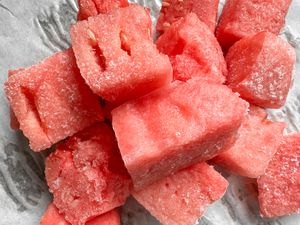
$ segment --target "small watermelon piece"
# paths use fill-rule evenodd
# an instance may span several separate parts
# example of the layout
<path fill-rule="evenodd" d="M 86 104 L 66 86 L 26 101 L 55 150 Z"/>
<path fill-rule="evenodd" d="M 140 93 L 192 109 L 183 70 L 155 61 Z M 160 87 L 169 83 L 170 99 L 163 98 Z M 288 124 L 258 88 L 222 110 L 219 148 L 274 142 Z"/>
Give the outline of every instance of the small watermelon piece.
<path fill-rule="evenodd" d="M 285 126 L 285 123 L 273 122 L 266 119 L 264 110 L 252 107 L 250 113 L 243 122 L 239 131 L 239 137 L 233 146 L 227 151 L 216 156 L 213 160 L 216 164 L 220 165 L 232 173 L 252 178 L 257 178 L 265 173 L 265 171 L 270 161 L 276 152 L 280 144 Z"/>
<path fill-rule="evenodd" d="M 259 202 L 261 215 L 265 217 L 271 217 L 287 215 L 297 212 L 300 212 L 300 192 L 299 194 L 300 186 L 300 133 L 296 133 L 291 135 L 285 136 L 283 141 L 274 157 L 268 166 L 265 174 L 258 179 Z"/>
<path fill-rule="evenodd" d="M 108 13 L 117 8 L 126 7 L 129 5 L 128 1 L 126 0 L 78 0 L 79 9 L 78 16 L 77 20 L 85 20 L 89 18 L 90 17 L 95 16 L 99 14 L 104 14 Z"/>
<path fill-rule="evenodd" d="M 226 51 L 237 41 L 244 37 L 251 36 L 263 31 L 267 31 L 278 35 L 285 22 L 285 18 L 292 0 L 227 0 L 225 5 L 216 31 L 216 35 L 219 42 L 224 50 Z"/>
<path fill-rule="evenodd" d="M 160 89 L 138 99 L 127 102 L 112 111 L 112 122 L 122 157 L 131 176 L 136 189 L 140 189 L 144 186 L 148 185 L 181 169 L 189 166 L 199 161 L 204 161 L 210 159 L 218 154 L 232 144 L 236 133 L 246 113 L 248 104 L 242 100 L 226 86 L 207 82 L 200 79 L 192 79 L 186 82 L 175 81 L 170 86 Z"/>
<path fill-rule="evenodd" d="M 200 1 L 196 0 L 163 0 L 161 9 L 160 14 L 157 25 L 157 30 L 162 33 L 166 31 L 170 26 L 170 25 L 188 14 L 192 12 L 196 14 L 200 20 L 204 22 L 208 27 L 211 32 L 214 33 L 216 24 L 219 0 L 204 0 Z"/>
<path fill-rule="evenodd" d="M 296 59 L 295 51 L 289 43 L 269 32 L 262 32 L 253 36 L 244 38 L 231 47 L 226 57 L 228 69 L 227 83 L 233 90 L 240 93 L 241 97 L 245 99 L 251 103 L 261 107 L 270 108 L 279 108 L 284 105 L 288 94 L 291 83 L 292 75 Z"/>
<path fill-rule="evenodd" d="M 199 163 L 186 169 L 184 169 L 147 187 L 140 191 L 134 191 L 133 195 L 138 201 L 141 204 L 155 217 L 164 225 L 192 225 L 196 224 L 197 219 L 203 215 L 208 205 L 221 198 L 224 194 L 228 186 L 228 182 L 217 172 L 212 167 L 205 163 Z"/>
<path fill-rule="evenodd" d="M 157 41 L 157 48 L 163 53 L 169 55 L 173 68 L 173 76 L 175 80 L 185 81 L 193 77 L 201 77 L 208 80 L 212 80 L 218 83 L 223 83 L 227 74 L 226 62 L 223 56 L 223 53 L 214 35 L 203 22 L 200 21 L 194 13 L 190 13 L 185 17 L 180 19 L 171 26 Z"/>
<path fill-rule="evenodd" d="M 122 161 L 112 129 L 107 125 L 103 123 L 101 124 L 96 124 L 80 132 L 73 136 L 65 143 L 58 145 L 56 151 L 49 156 L 46 161 L 46 179 L 50 190 L 54 196 L 54 203 L 59 210 L 65 217 L 67 221 L 73 224 L 83 225 L 87 221 L 93 218 L 109 211 L 123 204 L 130 193 L 131 181 Z"/>
<path fill-rule="evenodd" d="M 76 65 L 75 58 L 71 49 L 63 52 L 57 53 L 36 65 L 20 71 L 9 78 L 5 85 L 5 91 L 11 106 L 20 124 L 20 128 L 29 140 L 30 146 L 33 150 L 38 151 L 51 147 L 55 143 L 66 138 L 98 121 L 103 120 L 102 110 L 99 104 L 97 96 L 92 93 L 83 80 Z"/>
<path fill-rule="evenodd" d="M 109 102 L 119 104 L 129 99 L 136 98 L 171 82 L 172 70 L 171 65 L 167 56 L 160 53 L 153 42 L 151 36 L 151 21 L 149 11 L 142 7 L 137 5 L 132 5 L 128 7 L 117 9 L 109 14 L 103 15 L 101 14 L 95 17 L 91 17 L 86 21 L 81 21 L 71 27 L 71 35 L 73 47 L 81 73 L 86 82 L 94 92 Z"/>
<path fill-rule="evenodd" d="M 63 216 L 64 215 L 59 214 L 58 210 L 53 203 L 50 203 L 40 222 L 40 225 L 72 225 L 66 221 Z M 117 211 L 113 210 L 94 218 L 86 223 L 86 225 L 120 225 L 120 217 Z"/>

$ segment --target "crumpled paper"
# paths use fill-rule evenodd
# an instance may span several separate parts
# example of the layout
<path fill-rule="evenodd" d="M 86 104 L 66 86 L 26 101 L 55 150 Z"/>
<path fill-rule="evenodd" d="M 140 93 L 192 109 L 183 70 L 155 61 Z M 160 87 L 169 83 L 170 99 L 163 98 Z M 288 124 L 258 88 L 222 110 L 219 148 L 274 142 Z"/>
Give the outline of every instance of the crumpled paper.
<path fill-rule="evenodd" d="M 76 14 L 78 9 L 76 0 L 0 0 L 0 84 L 0 100 L 1 104 L 0 113 L 0 225 L 32 225 L 39 224 L 39 220 L 51 198 L 45 183 L 43 172 L 44 168 L 43 161 L 45 153 L 39 154 L 29 151 L 27 142 L 21 133 L 11 130 L 9 124 L 9 108 L 3 92 L 3 84 L 7 77 L 7 69 L 29 66 L 50 55 L 57 51 L 67 48 L 70 44 L 69 33 L 69 25 L 75 22 Z M 224 198 L 210 206 L 204 217 L 197 224 L 208 225 L 294 225 L 300 224 L 300 215 L 270 219 L 263 219 L 258 216 L 258 205 L 254 195 L 256 186 L 254 180 L 232 176 L 222 173 L 230 181 L 230 186 Z M 297 62 L 293 87 L 289 95 L 286 106 L 279 110 L 269 110 L 270 117 L 275 120 L 285 120 L 288 124 L 287 133 L 300 130 L 300 27 L 300 0 L 294 0 L 287 17 L 287 22 L 281 34 L 294 46 L 297 52 Z M 160 224 L 131 197 L 122 210 L 122 222 L 126 225 L 156 225 Z M 161 0 L 132 0 L 150 8 L 154 24 L 161 8 Z M 221 0 L 219 6 L 223 6 L 225 1 Z"/>

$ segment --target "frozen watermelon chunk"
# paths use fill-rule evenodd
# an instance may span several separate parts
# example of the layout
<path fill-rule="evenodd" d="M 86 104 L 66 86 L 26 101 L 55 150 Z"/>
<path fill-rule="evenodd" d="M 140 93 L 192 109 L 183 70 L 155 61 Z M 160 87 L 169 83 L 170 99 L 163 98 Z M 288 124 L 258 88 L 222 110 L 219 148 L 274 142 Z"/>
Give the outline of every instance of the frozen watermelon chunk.
<path fill-rule="evenodd" d="M 134 191 L 133 195 L 138 201 L 141 204 L 155 217 L 164 225 L 192 225 L 196 224 L 197 219 L 203 215 L 208 205 L 221 198 L 224 194 L 229 183 L 217 172 L 212 167 L 205 163 L 199 163 L 186 169 L 184 169 L 168 177 L 156 182 L 140 191 Z"/>
<path fill-rule="evenodd" d="M 97 96 L 93 94 L 84 82 L 78 70 L 72 50 L 68 50 L 56 54 L 37 64 L 29 68 L 23 70 L 9 77 L 5 85 L 5 91 L 11 106 L 20 124 L 20 128 L 29 140 L 30 146 L 33 150 L 38 151 L 45 149 L 51 146 L 55 143 L 66 138 L 98 121 L 103 120 L 102 110 L 98 102 Z"/>
<path fill-rule="evenodd" d="M 112 111 L 112 121 L 121 153 L 126 166 L 133 180 L 135 188 L 139 189 L 173 173 L 180 169 L 185 168 L 199 161 L 204 161 L 210 159 L 218 154 L 228 146 L 231 146 L 238 129 L 246 113 L 248 104 L 242 100 L 226 86 L 207 82 L 200 79 L 192 79 L 186 82 L 174 81 L 171 86 L 160 89 L 138 99 L 125 103 Z"/>
<path fill-rule="evenodd" d="M 292 75 L 296 59 L 295 50 L 289 44 L 289 43 L 269 32 L 262 32 L 258 34 L 250 37 L 244 38 L 231 47 L 226 57 L 228 68 L 228 73 L 227 82 L 233 90 L 240 93 L 241 97 L 253 104 L 267 108 L 279 108 L 284 105 L 290 88 Z"/>
<path fill-rule="evenodd" d="M 50 190 L 54 196 L 54 202 L 60 213 L 64 214 L 67 221 L 73 224 L 83 225 L 88 220 L 111 210 L 123 204 L 130 193 L 131 181 L 122 161 L 112 129 L 107 125 L 103 123 L 101 124 L 96 124 L 80 132 L 73 136 L 65 143 L 58 145 L 57 150 L 48 157 L 46 161 L 46 179 Z"/>
<path fill-rule="evenodd" d="M 88 17 L 95 16 L 99 14 L 104 14 L 108 13 L 117 8 L 126 7 L 129 5 L 127 0 L 78 0 L 79 9 L 78 16 L 78 20 L 84 20 L 88 18 Z"/>
<path fill-rule="evenodd" d="M 175 80 L 185 81 L 193 77 L 201 77 L 208 80 L 212 80 L 218 83 L 223 83 L 227 74 L 226 62 L 223 56 L 223 53 L 214 35 L 203 22 L 200 21 L 194 13 L 190 13 L 186 17 L 182 18 L 173 24 L 171 26 L 157 41 L 157 48 L 163 53 L 169 55 L 173 68 L 173 75 Z"/>
<path fill-rule="evenodd" d="M 264 110 L 252 107 L 250 113 L 243 122 L 239 131 L 239 137 L 233 146 L 227 151 L 216 156 L 213 160 L 216 164 L 220 165 L 232 173 L 252 178 L 257 178 L 265 173 L 268 164 L 274 155 L 281 142 L 283 131 L 285 127 L 285 123 L 268 121 L 264 115 Z"/>
<path fill-rule="evenodd" d="M 299 164 L 300 156 L 300 133 L 296 133 L 288 136 L 285 136 L 283 141 L 274 157 L 269 164 L 265 174 L 258 179 L 259 201 L 261 215 L 265 217 L 272 217 L 292 214 L 300 211 L 300 196 L 299 192 L 300 188 L 300 162 Z"/>
<path fill-rule="evenodd" d="M 157 25 L 157 30 L 162 33 L 168 29 L 170 25 L 188 14 L 192 12 L 196 14 L 200 20 L 204 22 L 208 27 L 213 34 L 215 29 L 216 24 L 218 8 L 219 0 L 186 0 L 182 1 L 178 0 L 163 0 L 161 9 L 160 14 Z"/>
<path fill-rule="evenodd" d="M 42 218 L 40 222 L 40 225 L 72 225 L 66 221 L 63 216 L 64 215 L 59 214 L 58 210 L 52 202 L 48 207 Z M 86 223 L 86 225 L 120 225 L 120 217 L 117 211 L 113 210 L 94 218 Z"/>
<path fill-rule="evenodd" d="M 237 41 L 244 37 L 251 36 L 263 31 L 267 31 L 278 35 L 285 22 L 285 17 L 288 11 L 288 9 L 291 3 L 291 0 L 227 0 L 225 5 L 216 31 L 216 35 L 219 42 L 225 51 Z"/>
<path fill-rule="evenodd" d="M 109 102 L 118 103 L 141 96 L 170 82 L 171 81 L 172 71 L 171 65 L 167 56 L 159 53 L 151 38 L 151 21 L 148 10 L 138 5 L 132 5 L 125 8 L 121 8 L 106 15 L 99 15 L 95 17 L 91 17 L 86 21 L 80 21 L 71 28 L 71 35 L 73 47 L 81 73 L 86 82 L 94 92 Z"/>

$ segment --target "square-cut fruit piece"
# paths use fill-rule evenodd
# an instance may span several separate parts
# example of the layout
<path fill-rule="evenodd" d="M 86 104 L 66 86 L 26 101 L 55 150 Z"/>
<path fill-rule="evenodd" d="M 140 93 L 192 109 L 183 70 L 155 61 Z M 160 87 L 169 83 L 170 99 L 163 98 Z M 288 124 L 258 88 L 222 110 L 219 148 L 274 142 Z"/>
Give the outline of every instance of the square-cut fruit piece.
<path fill-rule="evenodd" d="M 225 152 L 220 154 L 213 159 L 214 163 L 220 165 L 232 173 L 252 178 L 257 178 L 265 173 L 265 171 L 270 161 L 276 152 L 278 147 L 280 144 L 285 126 L 285 123 L 277 122 L 273 122 L 266 119 L 264 110 L 256 107 L 251 107 L 250 113 L 243 122 L 240 129 L 238 138 L 233 146 Z"/>
<path fill-rule="evenodd" d="M 87 221 L 93 218 L 109 211 L 123 204 L 130 193 L 131 185 L 131 180 L 125 168 L 119 152 L 113 131 L 107 124 L 96 124 L 78 133 L 65 142 L 57 146 L 56 151 L 49 156 L 46 161 L 46 179 L 50 190 L 54 196 L 54 204 L 65 217 L 67 221 L 73 224 L 83 225 Z"/>
<path fill-rule="evenodd" d="M 38 64 L 25 69 L 9 77 L 5 85 L 5 90 L 12 109 L 16 117 L 20 124 L 20 128 L 29 140 L 30 146 L 33 150 L 38 151 L 51 147 L 55 143 L 66 138 L 98 121 L 103 120 L 102 110 L 98 101 L 98 97 L 91 92 L 84 82 L 78 70 L 72 50 L 68 50 L 63 52 L 57 53 Z"/>
<path fill-rule="evenodd" d="M 135 188 L 139 189 L 173 173 L 183 168 L 190 166 L 199 161 L 209 160 L 231 145 L 247 111 L 248 104 L 231 91 L 227 86 L 206 82 L 201 79 L 192 79 L 185 82 L 175 81 L 170 86 L 160 89 L 138 99 L 125 103 L 112 111 L 112 121 L 121 153 L 126 166 L 133 180 Z"/>
<path fill-rule="evenodd" d="M 233 45 L 226 56 L 226 59 L 228 67 L 227 83 L 233 90 L 240 93 L 241 97 L 253 104 L 267 108 L 279 108 L 284 105 L 290 88 L 293 71 L 296 59 L 295 51 L 289 43 L 269 32 L 262 32 L 253 36 L 247 37 L 242 39 Z"/>
<path fill-rule="evenodd" d="M 221 45 L 226 52 L 235 42 L 244 37 L 251 36 L 263 31 L 267 31 L 278 35 L 285 22 L 285 17 L 288 11 L 288 9 L 291 3 L 291 0 L 227 0 L 222 13 L 217 29 L 216 34 L 217 38 Z"/>
<path fill-rule="evenodd" d="M 161 180 L 156 182 L 140 191 L 134 191 L 133 195 L 137 200 L 141 204 L 155 217 L 164 225 L 192 225 L 196 224 L 197 219 L 203 215 L 208 205 L 221 198 L 227 189 L 228 183 L 223 177 L 210 166 L 203 162 L 182 170 Z"/>
<path fill-rule="evenodd" d="M 219 0 L 181 0 L 183 1 L 177 0 L 163 0 L 161 9 L 160 14 L 157 25 L 157 30 L 162 33 L 168 29 L 170 25 L 178 20 L 183 17 L 192 12 L 196 14 L 200 20 L 204 22 L 208 27 L 213 34 L 215 29 L 216 24 L 218 8 Z"/>
<path fill-rule="evenodd" d="M 287 215 L 300 211 L 300 138 L 300 133 L 285 136 L 276 154 L 269 164 L 265 174 L 258 179 L 259 202 L 261 215 L 265 217 L 271 217 Z"/>
<path fill-rule="evenodd" d="M 116 103 L 120 103 L 130 99 L 136 98 L 167 84 L 171 81 L 172 73 L 171 65 L 167 56 L 159 53 L 151 38 L 151 21 L 149 11 L 142 7 L 137 5 L 132 5 L 128 7 L 115 10 L 109 14 L 105 15 L 101 14 L 95 17 L 91 17 L 86 21 L 81 21 L 71 27 L 71 35 L 73 47 L 77 61 L 77 64 L 85 81 L 94 92 L 109 102 Z"/>
<path fill-rule="evenodd" d="M 190 13 L 173 24 L 171 26 L 157 41 L 157 48 L 163 53 L 169 55 L 173 68 L 173 76 L 175 80 L 180 80 L 185 81 L 193 77 L 201 77 L 208 80 L 208 79 L 219 83 L 224 83 L 227 72 L 226 63 L 221 49 L 214 35 L 203 22 L 200 21 L 194 13 Z"/>
<path fill-rule="evenodd" d="M 79 11 L 78 14 L 78 20 L 84 20 L 88 18 L 88 17 L 95 16 L 99 14 L 105 14 L 117 8 L 126 7 L 129 5 L 127 0 L 78 0 Z"/>

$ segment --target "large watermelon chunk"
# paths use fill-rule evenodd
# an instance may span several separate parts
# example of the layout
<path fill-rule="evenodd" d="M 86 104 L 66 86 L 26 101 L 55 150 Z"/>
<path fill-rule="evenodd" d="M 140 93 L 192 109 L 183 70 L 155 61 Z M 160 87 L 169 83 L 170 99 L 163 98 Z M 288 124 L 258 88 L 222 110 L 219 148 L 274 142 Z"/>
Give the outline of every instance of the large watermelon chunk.
<path fill-rule="evenodd" d="M 248 104 L 242 100 L 226 86 L 207 82 L 200 79 L 192 79 L 186 82 L 175 81 L 172 85 L 153 92 L 145 96 L 133 101 L 125 103 L 112 111 L 112 121 L 121 153 L 126 166 L 133 180 L 135 188 L 139 189 L 183 168 L 187 167 L 199 161 L 204 161 L 210 159 L 232 144 L 236 133 L 246 113 Z"/>
<path fill-rule="evenodd" d="M 130 193 L 131 181 L 120 156 L 114 134 L 111 128 L 108 125 L 104 124 L 96 124 L 84 130 L 73 136 L 65 143 L 58 145 L 57 150 L 48 157 L 46 161 L 46 179 L 50 190 L 54 196 L 54 202 L 60 213 L 64 214 L 66 220 L 73 224 L 83 225 L 88 220 L 111 210 L 123 204 Z"/>
<path fill-rule="evenodd" d="M 167 54 L 170 58 L 173 68 L 173 75 L 175 80 L 185 81 L 193 77 L 201 77 L 208 80 L 212 80 L 218 83 L 224 83 L 227 72 L 226 63 L 221 49 L 213 33 L 211 33 L 207 26 L 197 18 L 196 14 L 190 12 L 186 17 L 182 18 L 173 24 L 157 41 L 157 48 L 163 53 Z"/>
<path fill-rule="evenodd" d="M 265 114 L 264 113 L 262 109 L 254 108 L 252 106 L 250 113 L 243 123 L 239 131 L 239 137 L 233 146 L 227 151 L 216 156 L 213 160 L 216 164 L 220 165 L 232 173 L 252 178 L 257 178 L 264 174 L 269 162 L 272 158 L 281 142 L 283 131 L 285 127 L 285 123 L 276 122 L 272 122 L 261 116 Z"/>
<path fill-rule="evenodd" d="M 268 167 L 265 174 L 258 179 L 259 200 L 261 216 L 270 217 L 288 215 L 300 211 L 300 138 L 300 133 L 296 133 L 285 137 L 277 152 Z"/>
<path fill-rule="evenodd" d="M 148 11 L 142 7 L 137 5 L 132 5 L 126 8 L 121 8 L 106 15 L 99 15 L 95 17 L 91 17 L 86 21 L 80 21 L 71 28 L 71 34 L 73 47 L 81 73 L 87 83 L 94 92 L 109 102 L 118 103 L 141 96 L 170 82 L 172 74 L 172 69 L 168 57 L 158 52 L 151 38 L 151 20 Z"/>
<path fill-rule="evenodd" d="M 271 33 L 267 32 L 262 32 L 253 36 L 244 38 L 231 47 L 226 57 L 228 68 L 228 72 L 227 83 L 233 90 L 240 93 L 241 97 L 253 104 L 267 108 L 278 108 L 284 105 L 290 88 L 293 69 L 296 59 L 295 50 L 287 42 Z"/>
<path fill-rule="evenodd" d="M 205 163 L 199 163 L 186 169 L 184 169 L 168 177 L 156 182 L 140 191 L 134 191 L 133 196 L 155 217 L 164 225 L 192 225 L 196 224 L 197 219 L 203 215 L 208 205 L 221 198 L 224 194 L 229 183 L 217 172 L 212 167 Z"/>
<path fill-rule="evenodd" d="M 225 51 L 237 41 L 244 37 L 255 35 L 257 33 L 264 31 L 272 32 L 276 35 L 278 35 L 285 22 L 285 17 L 288 11 L 288 9 L 291 3 L 291 0 L 227 0 L 222 13 L 219 24 L 217 28 L 216 35 L 218 40 Z"/>
<path fill-rule="evenodd" d="M 5 85 L 5 89 L 8 99 L 16 117 L 20 124 L 20 128 L 29 140 L 31 148 L 36 151 L 42 150 L 51 146 L 55 143 L 66 138 L 98 121 L 103 120 L 102 110 L 98 102 L 97 96 L 93 94 L 84 82 L 78 70 L 72 50 L 68 50 L 56 54 L 39 63 L 31 67 L 20 71 L 9 78 Z"/>
<path fill-rule="evenodd" d="M 196 14 L 200 20 L 204 22 L 208 27 L 213 34 L 215 29 L 216 24 L 218 8 L 219 0 L 181 0 L 183 1 L 177 0 L 163 0 L 159 19 L 156 27 L 158 31 L 162 33 L 168 29 L 170 25 L 188 14 L 192 12 Z"/>
<path fill-rule="evenodd" d="M 78 20 L 85 20 L 89 18 L 90 17 L 95 16 L 99 14 L 104 14 L 108 13 L 117 8 L 126 7 L 129 5 L 127 0 L 78 0 L 79 11 L 78 14 Z"/>

